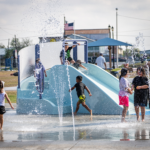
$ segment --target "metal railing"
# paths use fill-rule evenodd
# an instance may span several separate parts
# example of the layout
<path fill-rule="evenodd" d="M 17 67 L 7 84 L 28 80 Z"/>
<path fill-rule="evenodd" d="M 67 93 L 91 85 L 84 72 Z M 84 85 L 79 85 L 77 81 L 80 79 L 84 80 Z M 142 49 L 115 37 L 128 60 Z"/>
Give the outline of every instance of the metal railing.
<path fill-rule="evenodd" d="M 86 44 L 88 44 L 87 40 L 81 39 L 78 39 L 74 40 L 64 40 L 62 44 L 63 56 L 63 66 L 65 63 L 65 45 L 78 45 L 77 42 L 83 42 L 85 43 L 80 45 L 84 45 L 84 59 L 87 64 L 88 62 L 88 45 Z M 76 46 L 73 50 L 73 58 L 76 62 L 77 58 L 77 48 Z M 73 44 L 64 44 L 67 42 L 73 42 Z"/>

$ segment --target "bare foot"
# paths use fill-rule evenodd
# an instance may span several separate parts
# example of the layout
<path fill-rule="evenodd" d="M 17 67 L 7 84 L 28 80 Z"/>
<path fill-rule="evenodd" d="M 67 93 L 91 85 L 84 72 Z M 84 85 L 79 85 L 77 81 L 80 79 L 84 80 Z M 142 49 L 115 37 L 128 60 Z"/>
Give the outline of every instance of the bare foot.
<path fill-rule="evenodd" d="M 2 132 L 3 130 L 3 128 L 0 129 Z"/>
<path fill-rule="evenodd" d="M 125 118 L 123 117 L 122 116 L 121 122 L 125 122 Z"/>
<path fill-rule="evenodd" d="M 75 117 L 77 113 L 75 111 L 74 113 Z"/>
<path fill-rule="evenodd" d="M 145 122 L 144 118 L 143 120 L 142 118 L 142 122 Z"/>
<path fill-rule="evenodd" d="M 91 118 L 92 116 L 92 110 L 90 110 Z"/>
<path fill-rule="evenodd" d="M 140 121 L 140 117 L 141 116 L 137 117 L 137 121 Z"/>

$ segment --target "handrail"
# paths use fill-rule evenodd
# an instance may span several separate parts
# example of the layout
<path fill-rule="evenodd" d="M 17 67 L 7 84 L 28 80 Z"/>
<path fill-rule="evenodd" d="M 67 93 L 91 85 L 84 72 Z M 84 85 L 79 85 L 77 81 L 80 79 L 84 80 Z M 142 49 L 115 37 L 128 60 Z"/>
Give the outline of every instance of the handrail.
<path fill-rule="evenodd" d="M 84 59 L 87 64 L 88 62 L 88 45 L 86 44 L 88 44 L 87 40 L 83 39 L 77 39 L 69 40 L 65 39 L 65 41 L 64 39 L 62 44 L 63 56 L 63 65 L 65 65 L 65 45 L 71 45 L 69 44 L 64 44 L 67 42 L 73 42 L 72 46 L 73 45 L 79 45 L 77 44 L 75 43 L 77 42 L 84 42 L 86 43 L 80 45 L 84 45 Z M 76 48 L 74 53 L 72 54 L 76 55 L 76 56 L 74 56 L 72 57 L 77 59 L 77 53 L 76 50 L 77 52 L 77 48 Z"/>

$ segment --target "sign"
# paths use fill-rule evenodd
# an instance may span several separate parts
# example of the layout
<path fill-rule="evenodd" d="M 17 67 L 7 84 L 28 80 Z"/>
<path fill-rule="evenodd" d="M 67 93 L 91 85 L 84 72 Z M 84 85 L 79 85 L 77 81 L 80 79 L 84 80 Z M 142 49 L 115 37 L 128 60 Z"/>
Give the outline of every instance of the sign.
<path fill-rule="evenodd" d="M 5 49 L 4 48 L 0 48 L 0 55 L 5 55 Z"/>

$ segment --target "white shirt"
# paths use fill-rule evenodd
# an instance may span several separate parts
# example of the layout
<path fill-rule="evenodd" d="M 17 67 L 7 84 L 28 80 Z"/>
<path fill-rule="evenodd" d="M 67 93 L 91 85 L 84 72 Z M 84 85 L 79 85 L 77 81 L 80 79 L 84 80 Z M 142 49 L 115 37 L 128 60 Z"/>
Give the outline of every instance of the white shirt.
<path fill-rule="evenodd" d="M 0 93 L 0 106 L 5 106 L 5 94 L 7 93 L 4 92 L 2 93 Z"/>
<path fill-rule="evenodd" d="M 96 60 L 97 65 L 102 68 L 105 68 L 104 63 L 106 62 L 104 57 L 103 56 L 99 56 Z"/>

